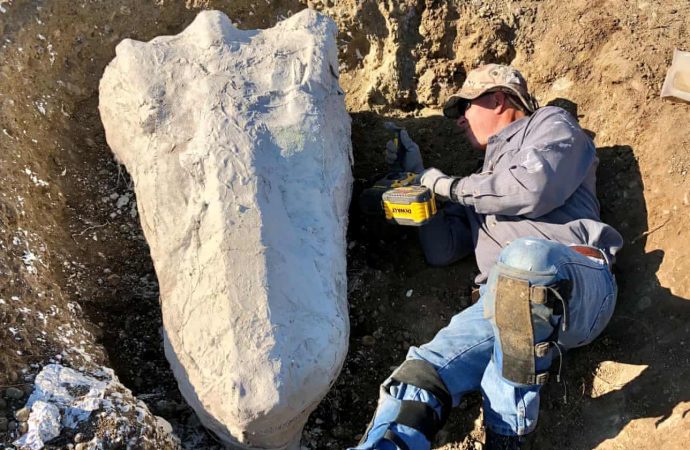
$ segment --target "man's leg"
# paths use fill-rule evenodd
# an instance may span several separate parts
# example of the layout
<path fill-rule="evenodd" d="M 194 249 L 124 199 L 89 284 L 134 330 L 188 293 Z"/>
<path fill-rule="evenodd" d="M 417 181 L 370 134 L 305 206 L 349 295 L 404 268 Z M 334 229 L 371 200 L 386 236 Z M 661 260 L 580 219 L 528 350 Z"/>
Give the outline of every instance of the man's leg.
<path fill-rule="evenodd" d="M 524 436 L 535 428 L 538 415 L 540 383 L 545 379 L 537 377 L 549 369 L 556 348 L 551 346 L 542 354 L 543 346 L 536 346 L 556 339 L 562 350 L 590 342 L 601 332 L 611 316 L 615 302 L 615 283 L 606 265 L 591 260 L 558 243 L 536 239 L 519 239 L 505 249 L 478 303 L 455 316 L 447 327 L 441 330 L 431 342 L 419 348 L 411 347 L 407 359 L 426 361 L 433 367 L 450 395 L 452 406 L 456 406 L 464 393 L 481 388 L 484 399 L 485 423 L 490 432 L 503 436 Z M 497 330 L 495 318 L 497 275 L 505 275 L 518 281 L 527 281 L 527 286 L 547 286 L 551 289 L 564 291 L 560 311 L 557 304 L 539 304 L 533 308 L 529 305 L 530 330 L 525 330 L 538 355 L 533 362 L 534 382 L 526 383 L 505 378 L 503 354 L 499 340 L 493 339 Z M 428 449 L 433 436 L 426 435 L 417 428 L 399 424 L 400 411 L 404 401 L 418 402 L 430 406 L 441 426 L 444 419 L 444 404 L 438 397 L 414 384 L 395 380 L 395 374 L 383 384 L 378 409 L 366 434 L 357 449 Z M 519 449 L 520 439 L 516 438 L 509 443 Z M 525 297 L 529 303 L 531 292 Z M 408 420 L 410 414 L 402 414 Z M 488 302 L 488 311 L 483 311 Z"/>
<path fill-rule="evenodd" d="M 448 326 L 438 332 L 432 341 L 418 348 L 411 346 L 405 363 L 382 385 L 378 407 L 373 420 L 357 449 L 399 449 L 422 450 L 429 449 L 435 432 L 443 423 L 450 408 L 458 404 L 464 393 L 478 389 L 493 348 L 493 331 L 489 322 L 483 318 L 482 301 L 454 316 Z"/>
<path fill-rule="evenodd" d="M 524 238 L 515 241 L 503 250 L 488 280 L 485 298 L 485 315 L 493 324 L 495 336 L 493 355 L 481 382 L 481 388 L 484 399 L 485 425 L 494 433 L 507 436 L 524 435 L 532 431 L 536 425 L 539 409 L 539 383 L 545 382 L 552 359 L 559 358 L 564 350 L 591 342 L 603 329 L 613 313 L 616 293 L 615 282 L 604 259 L 600 261 L 579 254 L 563 244 L 539 239 Z"/>

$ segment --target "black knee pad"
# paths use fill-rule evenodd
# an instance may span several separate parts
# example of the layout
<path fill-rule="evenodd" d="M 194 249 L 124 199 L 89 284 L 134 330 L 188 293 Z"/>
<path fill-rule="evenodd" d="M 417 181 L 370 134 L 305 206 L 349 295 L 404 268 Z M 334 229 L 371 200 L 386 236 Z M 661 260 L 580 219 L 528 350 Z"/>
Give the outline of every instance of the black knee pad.
<path fill-rule="evenodd" d="M 441 404 L 441 414 L 439 418 L 433 408 L 423 402 L 406 400 L 402 400 L 400 410 L 395 420 L 397 424 L 406 425 L 423 433 L 429 442 L 433 442 L 434 436 L 445 424 L 452 406 L 452 398 L 445 385 L 439 376 L 434 366 L 422 360 L 407 360 L 391 374 L 391 381 L 410 385 L 424 390 L 432 394 Z"/>

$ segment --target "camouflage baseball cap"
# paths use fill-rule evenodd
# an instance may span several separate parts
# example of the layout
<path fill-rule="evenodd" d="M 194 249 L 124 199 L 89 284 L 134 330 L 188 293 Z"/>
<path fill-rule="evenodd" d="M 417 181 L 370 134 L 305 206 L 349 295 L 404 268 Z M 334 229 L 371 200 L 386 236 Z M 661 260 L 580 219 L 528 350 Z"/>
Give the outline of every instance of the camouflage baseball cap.
<path fill-rule="evenodd" d="M 444 105 L 443 112 L 446 117 L 455 119 L 461 116 L 464 112 L 468 102 L 488 92 L 502 91 L 511 94 L 518 100 L 522 109 L 529 114 L 533 113 L 539 106 L 533 96 L 529 93 L 526 80 L 518 70 L 510 66 L 497 64 L 487 64 L 470 71 L 460 91 L 449 98 Z"/>

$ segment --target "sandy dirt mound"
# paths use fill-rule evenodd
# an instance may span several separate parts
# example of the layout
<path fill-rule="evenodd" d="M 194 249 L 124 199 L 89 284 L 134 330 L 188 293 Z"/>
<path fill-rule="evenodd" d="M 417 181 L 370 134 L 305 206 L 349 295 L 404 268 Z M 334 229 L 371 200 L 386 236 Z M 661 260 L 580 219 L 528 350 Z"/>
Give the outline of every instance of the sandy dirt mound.
<path fill-rule="evenodd" d="M 690 6 L 687 2 L 639 0 L 508 1 L 499 3 L 476 0 L 210 1 L 165 2 L 0 0 L 0 270 L 0 443 L 10 443 L 25 424 L 13 416 L 23 405 L 34 376 L 47 362 L 60 362 L 71 367 L 111 366 L 124 385 L 170 423 L 187 448 L 213 448 L 215 444 L 180 397 L 161 348 L 157 282 L 139 224 L 129 177 L 113 160 L 105 141 L 97 110 L 98 80 L 122 38 L 146 39 L 180 32 L 202 7 L 225 11 L 242 28 L 265 28 L 307 6 L 324 11 L 338 22 L 342 84 L 353 119 L 356 191 L 384 170 L 383 149 L 389 135 L 380 124 L 390 118 L 404 125 L 422 149 L 426 163 L 458 175 L 470 173 L 480 164 L 480 154 L 470 151 L 452 124 L 438 115 L 439 102 L 462 83 L 467 71 L 482 62 L 509 62 L 521 68 L 542 104 L 552 103 L 569 109 L 594 136 L 600 156 L 599 189 L 603 217 L 623 234 L 626 245 L 618 260 L 619 306 L 604 336 L 588 347 L 568 354 L 562 370 L 564 382 L 546 386 L 536 448 L 597 448 L 682 449 L 690 439 L 690 267 L 690 181 L 690 105 L 661 102 L 659 92 L 675 48 L 690 50 Z M 470 259 L 446 268 L 429 268 L 423 261 L 414 230 L 363 218 L 353 209 L 349 234 L 349 294 L 352 331 L 348 361 L 331 393 L 312 416 L 302 443 L 309 448 L 342 448 L 357 441 L 374 409 L 378 385 L 403 359 L 408 346 L 427 342 L 455 313 L 467 306 L 475 265 Z M 479 448 L 482 437 L 479 396 L 468 396 L 439 437 L 437 449 Z"/>

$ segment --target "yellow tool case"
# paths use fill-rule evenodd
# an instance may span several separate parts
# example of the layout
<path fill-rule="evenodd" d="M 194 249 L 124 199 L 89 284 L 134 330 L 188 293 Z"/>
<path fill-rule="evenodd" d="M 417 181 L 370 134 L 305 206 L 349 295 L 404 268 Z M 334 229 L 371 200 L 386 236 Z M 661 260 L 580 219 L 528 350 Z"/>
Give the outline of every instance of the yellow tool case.
<path fill-rule="evenodd" d="M 416 185 L 391 189 L 383 193 L 382 199 L 386 220 L 402 225 L 420 226 L 428 222 L 437 212 L 435 199 L 433 194 L 427 187 Z"/>

